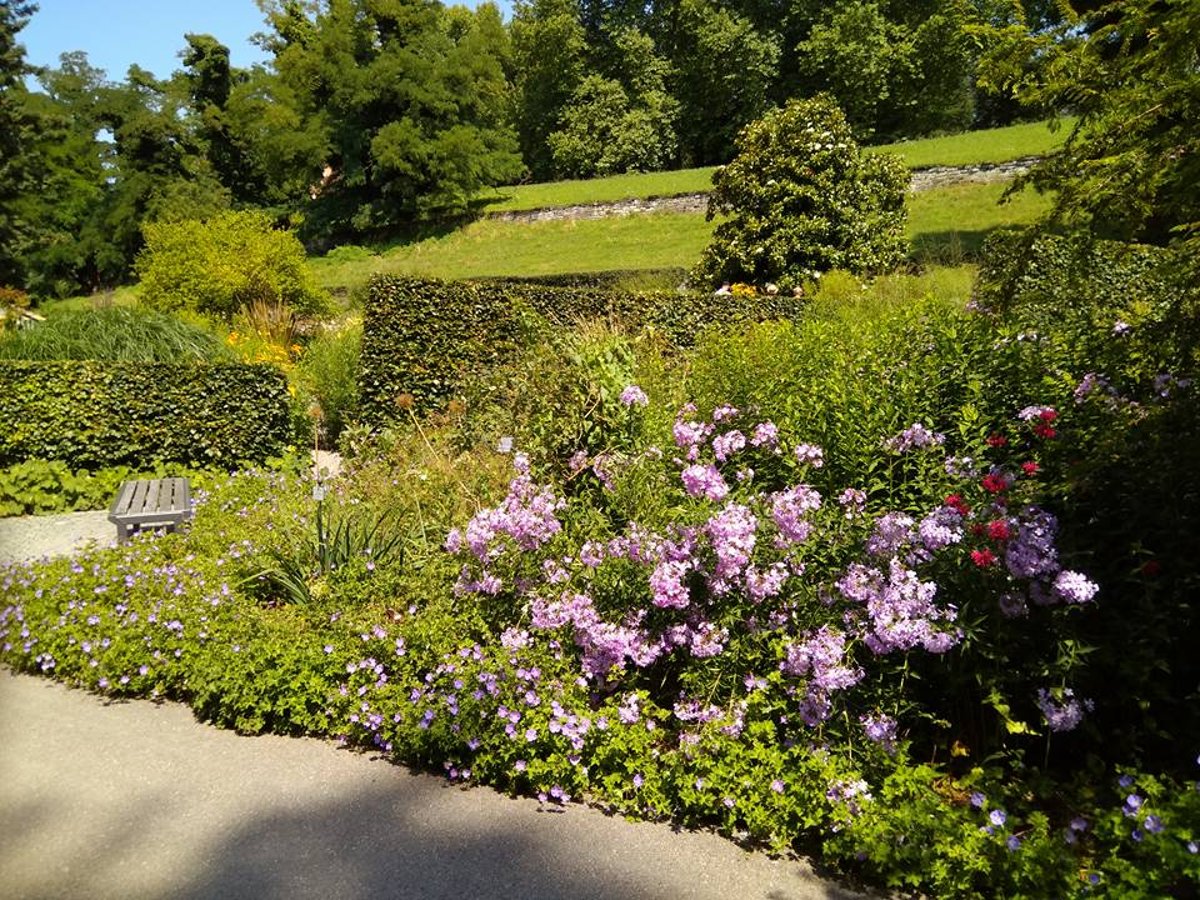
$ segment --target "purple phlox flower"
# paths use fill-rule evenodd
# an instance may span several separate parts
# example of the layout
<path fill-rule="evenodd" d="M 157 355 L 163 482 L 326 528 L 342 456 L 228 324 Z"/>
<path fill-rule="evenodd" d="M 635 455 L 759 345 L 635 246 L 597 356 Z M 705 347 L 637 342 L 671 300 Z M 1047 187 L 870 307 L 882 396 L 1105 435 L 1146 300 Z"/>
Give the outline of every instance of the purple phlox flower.
<path fill-rule="evenodd" d="M 652 603 L 659 608 L 683 609 L 690 604 L 690 593 L 686 580 L 692 567 L 684 561 L 664 561 L 657 564 L 648 579 L 652 594 Z"/>
<path fill-rule="evenodd" d="M 845 664 L 845 634 L 825 624 L 817 631 L 807 633 L 801 642 L 789 645 L 786 649 L 786 656 L 779 668 L 786 674 L 798 677 L 809 676 L 810 687 L 823 694 L 828 692 L 847 689 L 863 678 L 863 671 Z"/>
<path fill-rule="evenodd" d="M 620 395 L 620 402 L 627 406 L 644 406 L 648 405 L 648 398 L 644 391 L 638 386 L 631 384 L 624 389 Z"/>
<path fill-rule="evenodd" d="M 1088 372 L 1082 378 L 1073 393 L 1074 403 L 1082 403 L 1092 394 L 1098 390 L 1110 395 L 1114 393 L 1108 381 L 1103 376 L 1093 372 Z"/>
<path fill-rule="evenodd" d="M 562 529 L 556 513 L 565 507 L 565 501 L 555 495 L 551 488 L 536 486 L 527 474 L 520 474 L 510 483 L 508 495 L 498 507 L 482 510 L 472 517 L 466 528 L 465 541 L 473 555 L 482 562 L 497 558 L 502 551 L 496 542 L 498 537 L 508 535 L 521 550 L 534 550 L 546 543 Z"/>
<path fill-rule="evenodd" d="M 796 458 L 799 463 L 809 465 L 813 468 L 820 468 L 824 466 L 823 449 L 816 445 L 803 443 L 795 447 L 793 452 Z"/>
<path fill-rule="evenodd" d="M 1132 330 L 1132 326 L 1128 323 L 1119 319 L 1113 324 L 1112 333 L 1115 336 L 1122 336 L 1128 333 Z"/>
<path fill-rule="evenodd" d="M 615 483 L 612 472 L 610 467 L 614 461 L 612 455 L 605 453 L 600 453 L 592 461 L 591 470 L 607 491 L 615 491 Z"/>
<path fill-rule="evenodd" d="M 1010 573 L 1017 578 L 1029 579 L 1057 574 L 1059 570 L 1057 551 L 1054 544 L 1058 529 L 1058 522 L 1052 514 L 1040 508 L 1031 506 L 1022 511 L 1014 534 L 1011 538 L 1005 551 L 1005 563 Z"/>
<path fill-rule="evenodd" d="M 752 447 L 761 448 L 761 447 L 774 448 L 778 445 L 778 430 L 776 425 L 772 421 L 767 421 L 756 425 L 749 442 Z"/>
<path fill-rule="evenodd" d="M 764 689 L 768 686 L 767 680 L 751 673 L 746 675 L 743 680 L 744 686 L 748 692 Z"/>
<path fill-rule="evenodd" d="M 644 782 L 643 776 L 639 773 L 635 773 L 632 779 L 632 783 L 635 788 L 639 789 L 643 786 Z"/>
<path fill-rule="evenodd" d="M 682 471 L 681 476 L 685 489 L 690 496 L 697 497 L 703 496 L 712 501 L 719 502 L 728 494 L 729 488 L 715 465 L 692 464 Z"/>
<path fill-rule="evenodd" d="M 573 475 L 583 470 L 587 465 L 588 455 L 586 450 L 580 449 L 573 454 L 568 462 L 568 469 Z"/>
<path fill-rule="evenodd" d="M 845 518 L 850 519 L 862 513 L 867 497 L 866 493 L 861 490 L 853 488 L 847 488 L 838 496 L 838 503 L 845 509 Z"/>
<path fill-rule="evenodd" d="M 714 409 L 711 420 L 715 423 L 720 423 L 735 417 L 740 413 L 738 409 L 728 404 L 723 404 Z"/>
<path fill-rule="evenodd" d="M 831 783 L 826 793 L 826 797 L 831 803 L 844 804 L 850 815 L 855 816 L 860 813 L 862 804 L 871 802 L 873 798 L 866 782 L 860 779 L 851 781 L 847 780 L 838 780 Z"/>
<path fill-rule="evenodd" d="M 963 456 L 953 455 L 946 458 L 944 465 L 945 472 L 953 477 L 973 479 L 978 477 L 978 469 L 973 458 L 969 456 Z"/>
<path fill-rule="evenodd" d="M 918 422 L 913 424 L 896 435 L 884 442 L 884 448 L 891 452 L 900 454 L 913 450 L 923 449 L 943 444 L 945 439 L 944 435 L 933 431 L 923 424 Z"/>
<path fill-rule="evenodd" d="M 677 447 L 695 447 L 703 443 L 712 432 L 712 426 L 708 424 L 686 420 L 681 417 L 676 419 L 673 428 L 673 434 Z"/>
<path fill-rule="evenodd" d="M 921 581 L 916 572 L 906 567 L 895 557 L 890 562 L 888 580 L 878 594 L 867 598 L 866 604 L 872 630 L 864 636 L 864 641 L 873 652 L 880 655 L 898 650 L 905 651 L 919 646 L 932 653 L 944 653 L 956 644 L 961 637 L 961 632 L 945 631 L 934 627 L 934 623 L 955 621 L 956 615 L 953 607 L 938 608 L 934 602 L 938 587 L 933 581 Z"/>
<path fill-rule="evenodd" d="M 768 598 L 776 596 L 782 591 L 783 586 L 790 574 L 788 566 L 782 562 L 776 562 L 761 571 L 752 565 L 748 566 L 745 573 L 746 592 L 752 602 L 759 603 Z"/>
<path fill-rule="evenodd" d="M 931 553 L 961 541 L 963 535 L 961 514 L 954 508 L 947 506 L 940 506 L 923 517 L 918 527 L 918 535 L 924 548 Z"/>
<path fill-rule="evenodd" d="M 625 724 L 633 724 L 639 721 L 640 716 L 639 700 L 637 694 L 626 694 L 618 708 L 618 717 L 621 722 Z"/>
<path fill-rule="evenodd" d="M 1099 589 L 1096 584 L 1080 573 L 1068 570 L 1062 570 L 1055 578 L 1053 585 L 1054 592 L 1068 603 L 1081 604 L 1091 601 Z"/>
<path fill-rule="evenodd" d="M 1064 688 L 1053 693 L 1043 688 L 1037 691 L 1036 704 L 1041 711 L 1051 732 L 1067 732 L 1075 729 L 1083 719 L 1085 706 L 1089 706 L 1088 701 L 1081 701 L 1076 698 L 1072 689 Z"/>
<path fill-rule="evenodd" d="M 771 495 L 772 518 L 779 532 L 779 537 L 783 547 L 790 543 L 803 543 L 809 536 L 814 525 L 806 519 L 807 514 L 821 508 L 821 494 L 810 486 L 801 484 L 787 490 Z"/>
<path fill-rule="evenodd" d="M 1013 592 L 1008 592 L 1000 596 L 998 603 L 1002 614 L 1007 618 L 1020 618 L 1028 615 L 1029 609 L 1024 597 L 1017 593 Z"/>
<path fill-rule="evenodd" d="M 873 742 L 881 745 L 885 751 L 891 754 L 895 752 L 895 744 L 897 733 L 897 723 L 895 719 L 889 716 L 881 714 L 879 715 L 865 715 L 860 717 L 860 722 L 867 738 Z"/>
<path fill-rule="evenodd" d="M 884 515 L 875 521 L 873 531 L 866 544 L 866 550 L 870 555 L 879 557 L 892 555 L 912 541 L 914 521 L 912 517 L 900 512 L 892 512 Z"/>
<path fill-rule="evenodd" d="M 868 567 L 858 563 L 853 563 L 849 567 L 845 575 L 835 583 L 835 587 L 845 598 L 854 602 L 865 603 L 879 596 L 885 585 L 884 577 L 880 570 Z"/>
<path fill-rule="evenodd" d="M 1161 398 L 1168 398 L 1175 391 L 1183 390 L 1191 386 L 1191 379 L 1183 378 L 1179 378 L 1171 374 L 1158 374 L 1154 379 L 1153 386 L 1154 393 Z"/>
<path fill-rule="evenodd" d="M 511 452 L 513 448 L 514 441 L 511 436 L 503 436 L 498 441 L 496 449 L 498 453 L 507 454 Z"/>
<path fill-rule="evenodd" d="M 713 451 L 716 458 L 719 462 L 724 462 L 731 456 L 741 450 L 747 445 L 745 437 L 740 430 L 731 430 L 715 437 L 712 442 Z"/>

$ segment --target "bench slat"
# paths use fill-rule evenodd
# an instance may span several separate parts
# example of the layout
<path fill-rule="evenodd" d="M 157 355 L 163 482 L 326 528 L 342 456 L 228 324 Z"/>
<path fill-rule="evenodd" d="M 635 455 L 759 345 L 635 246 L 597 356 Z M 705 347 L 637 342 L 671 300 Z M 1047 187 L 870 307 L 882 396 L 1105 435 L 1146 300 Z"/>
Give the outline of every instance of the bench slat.
<path fill-rule="evenodd" d="M 173 530 L 192 516 L 190 486 L 186 478 L 166 478 L 128 481 L 121 485 L 110 509 L 108 519 L 117 525 L 119 541 L 124 542 L 135 531 L 147 526 L 164 527 L 168 530 Z"/>

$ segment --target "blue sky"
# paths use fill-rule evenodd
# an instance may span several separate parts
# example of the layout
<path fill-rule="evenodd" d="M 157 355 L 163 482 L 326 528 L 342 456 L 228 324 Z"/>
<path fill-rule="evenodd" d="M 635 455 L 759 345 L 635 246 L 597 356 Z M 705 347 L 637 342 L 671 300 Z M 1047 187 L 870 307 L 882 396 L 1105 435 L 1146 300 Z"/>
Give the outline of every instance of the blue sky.
<path fill-rule="evenodd" d="M 39 8 L 17 39 L 25 45 L 27 62 L 36 65 L 56 66 L 61 53 L 76 50 L 86 51 L 91 64 L 105 70 L 110 80 L 121 81 L 130 65 L 135 63 L 163 78 L 181 65 L 178 55 L 185 45 L 184 33 L 210 33 L 230 48 L 233 65 L 244 67 L 265 59 L 260 50 L 249 42 L 250 35 L 265 28 L 263 17 L 253 0 L 37 0 Z M 501 9 L 508 15 L 509 2 L 500 2 Z M 466 5 L 476 6 L 475 0 L 467 0 Z"/>

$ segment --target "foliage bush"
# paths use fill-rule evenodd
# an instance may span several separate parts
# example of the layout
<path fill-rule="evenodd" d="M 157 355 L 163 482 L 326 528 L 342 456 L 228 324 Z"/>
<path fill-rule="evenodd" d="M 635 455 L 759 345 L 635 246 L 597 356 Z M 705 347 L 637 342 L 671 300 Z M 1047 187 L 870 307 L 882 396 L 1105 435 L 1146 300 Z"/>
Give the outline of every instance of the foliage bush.
<path fill-rule="evenodd" d="M 326 294 L 315 285 L 308 271 L 304 249 L 298 239 L 288 232 L 274 229 L 265 213 L 253 211 L 226 212 L 205 221 L 152 222 L 144 226 L 146 246 L 137 258 L 136 269 L 142 284 L 142 301 L 151 307 L 165 311 L 188 310 L 229 320 L 234 314 L 254 303 L 283 304 L 306 316 L 324 311 L 329 303 Z"/>
<path fill-rule="evenodd" d="M 38 325 L 0 336 L 0 358 L 32 360 L 103 360 L 133 362 L 212 362 L 233 360 L 233 356 L 213 331 L 170 314 L 134 307 L 113 307 L 106 309 L 66 311 L 54 314 Z"/>
<path fill-rule="evenodd" d="M 203 467 L 234 467 L 243 460 L 263 460 L 279 454 L 290 440 L 286 378 L 272 367 L 257 365 L 181 365 L 162 363 L 49 362 L 0 360 L 0 380 L 6 387 L 0 395 L 0 466 L 32 459 L 57 460 L 74 467 L 93 468 L 122 465 L 145 466 L 161 461 Z"/>
<path fill-rule="evenodd" d="M 686 346 L 709 324 L 751 321 L 795 315 L 803 304 L 789 296 L 763 296 L 751 304 L 730 295 L 713 297 L 662 292 L 630 292 L 556 288 L 537 284 L 442 282 L 378 276 L 372 280 L 364 322 L 361 395 L 362 415 L 377 424 L 395 416 L 396 401 L 407 396 L 421 408 L 449 400 L 468 371 L 487 370 L 512 357 L 536 336 L 546 336 L 549 328 L 593 318 L 614 321 L 631 328 L 652 328 L 677 345 Z"/>
<path fill-rule="evenodd" d="M 761 286 L 770 281 L 789 291 L 813 276 L 835 268 L 858 273 L 879 273 L 902 262 L 906 248 L 904 198 L 909 176 L 901 161 L 885 154 L 863 155 L 840 109 L 828 98 L 792 101 L 745 128 L 738 137 L 736 159 L 714 172 L 707 217 L 728 216 L 714 228 L 713 239 L 691 275 L 697 283 L 745 282 Z"/>
<path fill-rule="evenodd" d="M 318 404 L 322 414 L 322 425 L 325 439 L 329 445 L 336 444 L 344 428 L 356 419 L 359 399 L 358 382 L 363 328 L 361 321 L 354 320 L 323 330 L 308 343 L 298 363 L 296 377 L 298 387 L 297 404 L 307 408 L 314 401 Z"/>
<path fill-rule="evenodd" d="M 30 302 L 29 298 L 25 291 L 16 288 L 0 285 L 0 337 L 8 330 L 14 329 L 19 316 L 24 310 L 28 309 Z"/>

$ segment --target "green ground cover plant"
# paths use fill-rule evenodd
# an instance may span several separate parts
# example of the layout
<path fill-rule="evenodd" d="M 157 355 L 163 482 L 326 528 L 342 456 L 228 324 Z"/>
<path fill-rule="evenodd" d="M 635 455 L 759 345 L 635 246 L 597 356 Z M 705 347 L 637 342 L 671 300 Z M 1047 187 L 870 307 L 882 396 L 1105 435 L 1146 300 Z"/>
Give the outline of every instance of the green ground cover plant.
<path fill-rule="evenodd" d="M 879 293 L 842 274 L 827 278 L 797 320 L 709 330 L 682 354 L 648 333 L 595 322 L 528 349 L 470 388 L 464 404 L 366 440 L 323 502 L 323 522 L 387 515 L 390 562 L 376 556 L 373 537 L 319 566 L 309 551 L 320 538 L 311 477 L 300 471 L 243 473 L 204 493 L 190 533 L 152 536 L 73 560 L 1 569 L 0 658 L 17 669 L 46 673 L 112 696 L 153 695 L 189 701 L 203 718 L 244 731 L 325 734 L 443 774 L 451 784 L 488 783 L 562 809 L 581 799 L 625 814 L 711 828 L 774 848 L 818 854 L 828 866 L 879 883 L 945 897 L 1187 897 L 1200 880 L 1200 798 L 1190 645 L 1197 562 L 1180 551 L 1198 504 L 1186 473 L 1197 442 L 1194 343 L 1172 325 L 1194 311 L 1194 291 L 1161 267 L 1107 265 L 1108 291 L 1073 283 L 1055 249 L 1041 263 L 1053 292 L 1074 291 L 1066 316 L 1027 283 L 1010 292 L 1002 263 L 991 269 L 972 308 L 948 297 L 912 298 L 914 282 L 895 275 Z M 295 559 L 304 592 L 258 576 L 280 557 Z M 1132 515 L 1141 536 L 1111 526 Z"/>
<path fill-rule="evenodd" d="M 498 198 L 488 202 L 484 208 L 488 212 L 517 211 L 709 192 L 712 188 L 713 166 L 694 169 L 647 173 L 634 173 L 600 178 L 514 186 L 498 190 Z M 1044 122 L 1027 123 L 942 137 L 921 139 L 864 148 L 866 153 L 893 153 L 899 155 L 909 168 L 925 168 L 933 166 L 961 166 L 982 163 L 998 163 L 1043 154 L 1061 145 L 1074 121 L 1068 118 L 1053 130 Z"/>

